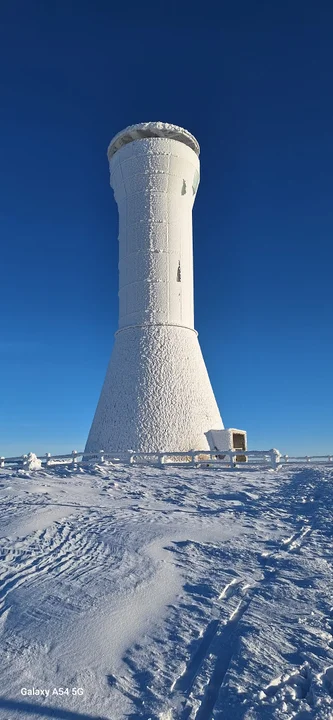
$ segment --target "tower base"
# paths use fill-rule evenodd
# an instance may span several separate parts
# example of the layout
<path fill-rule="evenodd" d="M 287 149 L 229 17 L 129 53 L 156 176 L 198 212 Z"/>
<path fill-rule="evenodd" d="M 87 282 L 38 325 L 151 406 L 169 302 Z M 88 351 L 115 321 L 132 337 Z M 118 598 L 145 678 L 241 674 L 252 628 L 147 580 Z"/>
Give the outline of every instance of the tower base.
<path fill-rule="evenodd" d="M 84 452 L 91 453 L 102 450 L 106 452 L 134 450 L 144 452 L 168 452 L 210 448 L 206 434 L 212 428 L 218 430 L 223 429 L 223 425 L 196 334 L 194 330 L 180 326 L 171 325 L 130 326 L 116 333 L 115 342 L 101 394 Z"/>

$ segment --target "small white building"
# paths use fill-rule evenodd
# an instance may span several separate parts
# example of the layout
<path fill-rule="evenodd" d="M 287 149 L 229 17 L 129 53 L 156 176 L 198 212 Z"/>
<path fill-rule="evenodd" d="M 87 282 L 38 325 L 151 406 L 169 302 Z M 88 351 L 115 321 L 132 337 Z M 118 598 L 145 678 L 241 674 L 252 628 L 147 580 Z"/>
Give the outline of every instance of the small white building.
<path fill-rule="evenodd" d="M 225 451 L 230 450 L 240 450 L 247 451 L 247 435 L 245 431 L 233 428 L 218 430 L 211 430 L 206 434 L 209 446 L 211 450 Z M 242 456 L 237 456 L 238 460 Z"/>
<path fill-rule="evenodd" d="M 199 144 L 189 132 L 177 126 L 159 122 L 152 122 L 130 126 L 114 137 L 108 149 L 111 183 L 119 213 L 119 326 L 104 383 L 85 449 L 87 453 L 102 450 L 106 452 L 132 450 L 144 452 L 185 451 L 191 449 L 213 449 L 222 439 L 222 435 L 209 435 L 210 431 L 224 431 L 224 442 L 233 450 L 234 435 L 243 431 L 225 431 L 209 378 L 194 325 L 193 280 L 192 209 L 199 182 Z"/>

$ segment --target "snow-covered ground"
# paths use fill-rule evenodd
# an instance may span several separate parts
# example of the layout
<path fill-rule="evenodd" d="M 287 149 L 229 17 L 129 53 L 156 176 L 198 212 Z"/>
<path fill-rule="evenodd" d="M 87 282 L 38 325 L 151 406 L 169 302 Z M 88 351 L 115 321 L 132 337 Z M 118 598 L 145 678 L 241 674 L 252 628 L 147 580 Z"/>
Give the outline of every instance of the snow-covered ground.
<path fill-rule="evenodd" d="M 6 720 L 34 720 L 53 717 L 65 720 L 137 720 L 225 720 L 284 718 L 333 718 L 333 635 L 332 530 L 333 470 L 317 467 L 285 467 L 279 471 L 231 472 L 214 469 L 158 469 L 103 465 L 87 469 L 49 468 L 35 472 L 0 470 L 1 523 L 0 572 L 0 632 L 1 638 L 0 717 Z"/>

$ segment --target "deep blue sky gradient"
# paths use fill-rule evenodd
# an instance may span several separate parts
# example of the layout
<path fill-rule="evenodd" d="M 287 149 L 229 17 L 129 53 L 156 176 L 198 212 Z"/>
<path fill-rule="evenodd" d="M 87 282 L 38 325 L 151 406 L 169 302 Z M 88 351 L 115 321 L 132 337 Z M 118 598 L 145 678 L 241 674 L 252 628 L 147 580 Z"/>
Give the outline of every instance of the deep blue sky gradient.
<path fill-rule="evenodd" d="M 287 453 L 333 453 L 332 327 L 333 217 L 333 94 L 333 7 L 331 2 L 276 3 L 222 2 L 219 16 L 202 7 L 197 15 L 184 6 L 153 6 L 151 14 L 139 4 L 115 8 L 113 3 L 100 0 L 41 2 L 12 0 L 1 4 L 0 183 L 1 272 L 0 279 L 0 454 L 58 452 L 82 449 L 93 417 L 117 327 L 118 299 L 117 210 L 109 184 L 106 148 L 113 135 L 127 125 L 149 120 L 160 120 L 185 126 L 198 138 L 201 148 L 201 181 L 194 209 L 195 309 L 196 328 L 225 426 L 247 429 L 250 448 L 265 449 L 274 446 Z"/>

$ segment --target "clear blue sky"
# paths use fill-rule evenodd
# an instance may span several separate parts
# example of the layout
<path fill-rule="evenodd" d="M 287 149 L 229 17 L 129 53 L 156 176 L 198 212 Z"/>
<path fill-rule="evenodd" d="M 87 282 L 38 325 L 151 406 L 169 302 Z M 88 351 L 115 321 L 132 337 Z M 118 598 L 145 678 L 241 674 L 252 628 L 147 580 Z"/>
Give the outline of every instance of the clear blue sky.
<path fill-rule="evenodd" d="M 0 99 L 1 187 L 0 454 L 58 452 L 83 448 L 102 385 L 117 326 L 118 301 L 117 210 L 109 184 L 106 148 L 112 136 L 127 125 L 156 119 L 185 126 L 198 138 L 201 148 L 201 182 L 194 209 L 195 309 L 196 327 L 225 426 L 247 429 L 250 449 L 276 447 L 285 453 L 333 453 L 332 327 L 333 238 L 333 95 L 333 7 L 331 2 L 228 2 L 220 4 L 220 18 L 201 5 L 201 15 L 180 6 L 154 5 L 150 14 L 138 3 L 115 10 L 114 3 L 102 0 L 42 2 L 9 0 L 1 4 L 0 56 L 2 77 Z"/>

